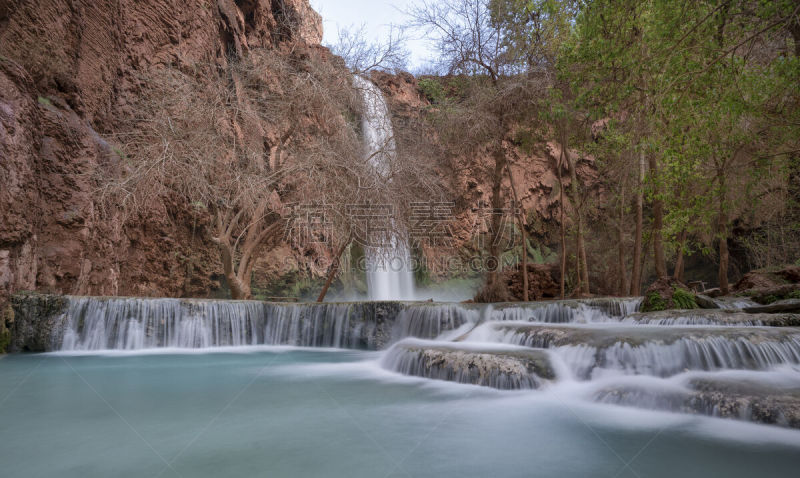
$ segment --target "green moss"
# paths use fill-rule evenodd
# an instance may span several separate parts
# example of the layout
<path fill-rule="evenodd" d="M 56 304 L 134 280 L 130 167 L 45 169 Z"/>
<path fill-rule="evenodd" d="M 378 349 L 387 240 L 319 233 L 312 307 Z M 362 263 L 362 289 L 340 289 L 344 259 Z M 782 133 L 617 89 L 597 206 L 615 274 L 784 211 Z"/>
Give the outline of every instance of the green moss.
<path fill-rule="evenodd" d="M 47 98 L 42 96 L 38 96 L 38 103 L 45 106 L 52 106 L 52 105 L 51 101 Z"/>
<path fill-rule="evenodd" d="M 700 307 L 697 305 L 695 296 L 690 292 L 684 289 L 680 288 L 675 288 L 672 299 L 675 308 L 680 309 L 696 309 Z"/>
<path fill-rule="evenodd" d="M 768 305 L 778 301 L 781 299 L 777 296 L 773 295 L 770 295 L 763 298 L 764 305 Z"/>
<path fill-rule="evenodd" d="M 800 290 L 797 290 L 792 292 L 787 295 L 787 299 L 800 299 Z"/>

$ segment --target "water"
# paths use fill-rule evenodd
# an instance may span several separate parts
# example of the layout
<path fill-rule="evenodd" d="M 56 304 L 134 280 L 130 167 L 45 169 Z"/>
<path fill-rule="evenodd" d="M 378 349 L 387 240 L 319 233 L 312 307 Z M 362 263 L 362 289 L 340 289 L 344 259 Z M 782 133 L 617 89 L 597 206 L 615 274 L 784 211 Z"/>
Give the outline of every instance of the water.
<path fill-rule="evenodd" d="M 35 336 L 32 343 L 49 343 L 51 354 L 13 355 L 0 359 L 0 461 L 5 476 L 363 476 L 788 476 L 800 465 L 800 328 L 763 326 L 770 318 L 725 312 L 691 312 L 691 320 L 708 319 L 703 325 L 675 325 L 662 315 L 637 315 L 638 299 L 619 299 L 495 305 L 392 302 L 281 304 L 241 301 L 69 297 L 65 309 L 52 318 L 34 317 L 35 304 L 20 308 L 14 323 L 23 331 L 48 323 L 50 337 Z"/>
<path fill-rule="evenodd" d="M 525 477 L 645 476 L 652 477 L 771 477 L 794 476 L 800 461 L 800 432 L 734 421 L 638 410 L 584 401 L 572 384 L 531 392 L 509 392 L 400 376 L 381 369 L 375 352 L 250 347 L 246 353 L 168 353 L 117 352 L 105 355 L 23 355 L 0 358 L 0 460 L 3 477 L 42 476 L 81 477 L 91 476 L 362 477 L 404 476 Z"/>
<path fill-rule="evenodd" d="M 403 232 L 393 230 L 378 244 L 366 246 L 368 296 L 370 300 L 414 300 L 416 296 L 410 254 Z M 364 138 L 367 147 L 366 156 L 375 172 L 385 180 L 389 180 L 396 155 L 396 148 L 389 110 L 382 93 L 376 85 L 364 77 L 354 76 L 354 83 L 362 94 L 365 108 L 362 123 Z M 392 222 L 390 229 L 396 229 L 396 224 Z"/>

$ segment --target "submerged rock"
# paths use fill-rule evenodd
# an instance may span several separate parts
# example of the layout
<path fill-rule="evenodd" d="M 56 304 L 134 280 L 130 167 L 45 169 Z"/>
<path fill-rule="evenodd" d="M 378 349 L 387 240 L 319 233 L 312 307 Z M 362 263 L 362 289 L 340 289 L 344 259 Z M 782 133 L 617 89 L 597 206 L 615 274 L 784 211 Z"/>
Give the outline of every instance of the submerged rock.
<path fill-rule="evenodd" d="M 402 374 L 440 380 L 485 386 L 504 390 L 540 388 L 546 381 L 556 379 L 547 351 L 503 348 L 470 347 L 463 344 L 455 344 L 409 340 L 397 344 L 389 351 L 383 361 L 384 367 Z"/>

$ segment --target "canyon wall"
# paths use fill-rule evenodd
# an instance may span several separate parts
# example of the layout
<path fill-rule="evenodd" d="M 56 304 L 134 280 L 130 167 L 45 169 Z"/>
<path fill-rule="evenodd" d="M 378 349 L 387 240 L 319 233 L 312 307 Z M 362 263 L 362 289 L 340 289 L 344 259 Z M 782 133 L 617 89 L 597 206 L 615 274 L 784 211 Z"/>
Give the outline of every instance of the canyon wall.
<path fill-rule="evenodd" d="M 95 295 L 128 295 L 204 296 L 220 285 L 218 252 L 207 242 L 197 237 L 184 208 L 167 198 L 123 223 L 117 211 L 102 206 L 95 173 L 125 159 L 115 147 L 120 122 L 129 117 L 148 71 L 168 66 L 199 65 L 210 70 L 224 69 L 230 61 L 255 48 L 280 50 L 286 44 L 321 55 L 330 54 L 319 46 L 322 36 L 322 18 L 303 0 L 119 0 L 111 2 L 52 0 L 6 2 L 0 6 L 0 295 L 26 290 Z"/>
<path fill-rule="evenodd" d="M 286 56 L 313 57 L 345 67 L 343 62 L 321 46 L 322 21 L 305 0 L 119 0 L 114 2 L 41 0 L 12 2 L 0 7 L 0 301 L 16 291 L 32 290 L 59 294 L 205 297 L 226 294 L 218 248 L 199 232 L 205 225 L 178 198 L 160 197 L 130 217 L 104 202 L 99 172 L 118 169 L 131 160 L 119 149 L 125 142 L 125 121 L 134 116 L 137 103 L 152 71 L 168 67 L 199 68 L 219 75 L 233 61 L 256 49 Z M 431 259 L 441 256 L 475 253 L 469 244 L 490 201 L 491 179 L 483 172 L 493 161 L 488 151 L 467 159 L 442 153 L 441 180 L 453 204 L 449 227 L 454 239 L 448 247 L 425 247 L 422 252 Z M 530 232 L 544 237 L 559 217 L 556 160 L 559 152 L 553 143 L 528 152 L 509 139 L 505 145 Z M 302 272 L 317 278 L 326 272 L 320 257 L 330 253 L 325 247 L 302 247 L 287 242 L 264 252 L 255 269 L 254 286 L 266 291 L 276 282 L 292 282 Z M 386 95 L 396 125 L 408 134 L 407 122 L 424 126 L 424 116 L 429 104 L 412 75 L 375 73 L 372 77 Z M 590 157 L 578 162 L 579 178 L 595 194 L 600 183 Z M 255 129 L 266 149 L 280 135 L 266 122 Z M 448 271 L 432 266 L 431 274 L 443 277 Z M 434 132 L 422 131 L 435 146 Z"/>

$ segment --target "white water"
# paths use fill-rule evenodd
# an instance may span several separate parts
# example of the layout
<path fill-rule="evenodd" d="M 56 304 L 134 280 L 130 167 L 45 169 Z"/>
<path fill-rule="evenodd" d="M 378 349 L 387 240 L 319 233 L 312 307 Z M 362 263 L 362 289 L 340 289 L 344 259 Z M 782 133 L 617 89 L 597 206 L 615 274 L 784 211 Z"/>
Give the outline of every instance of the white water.
<path fill-rule="evenodd" d="M 383 244 L 366 247 L 368 296 L 370 300 L 414 300 L 416 296 L 410 255 L 405 238 L 396 231 L 389 231 L 389 236 L 383 240 Z M 381 91 L 374 83 L 360 76 L 354 76 L 354 83 L 362 94 L 364 105 L 364 113 L 362 123 L 364 137 L 367 148 L 365 155 L 376 173 L 389 181 L 393 164 L 396 159 L 396 148 L 391 120 L 386 102 Z M 394 229 L 394 221 L 390 227 Z"/>
<path fill-rule="evenodd" d="M 639 302 L 628 299 L 496 305 L 381 302 L 306 304 L 281 304 L 241 301 L 70 297 L 68 307 L 54 327 L 50 350 L 71 354 L 120 354 L 189 351 L 259 352 L 263 346 L 279 346 L 377 350 L 370 355 L 371 366 L 420 380 L 448 381 L 504 389 L 538 389 L 517 393 L 560 394 L 575 400 L 593 401 L 613 406 L 634 407 L 763 421 L 772 412 L 778 425 L 794 423 L 773 408 L 791 402 L 800 385 L 800 328 L 766 327 L 756 321 L 725 325 L 676 325 L 665 322 L 655 325 L 632 314 Z M 752 381 L 766 380 L 774 390 L 776 381 L 790 388 L 778 402 L 763 401 L 747 406 L 749 394 L 724 403 L 727 394 L 690 389 L 689 380 L 700 376 L 723 388 L 731 373 L 742 373 Z"/>

